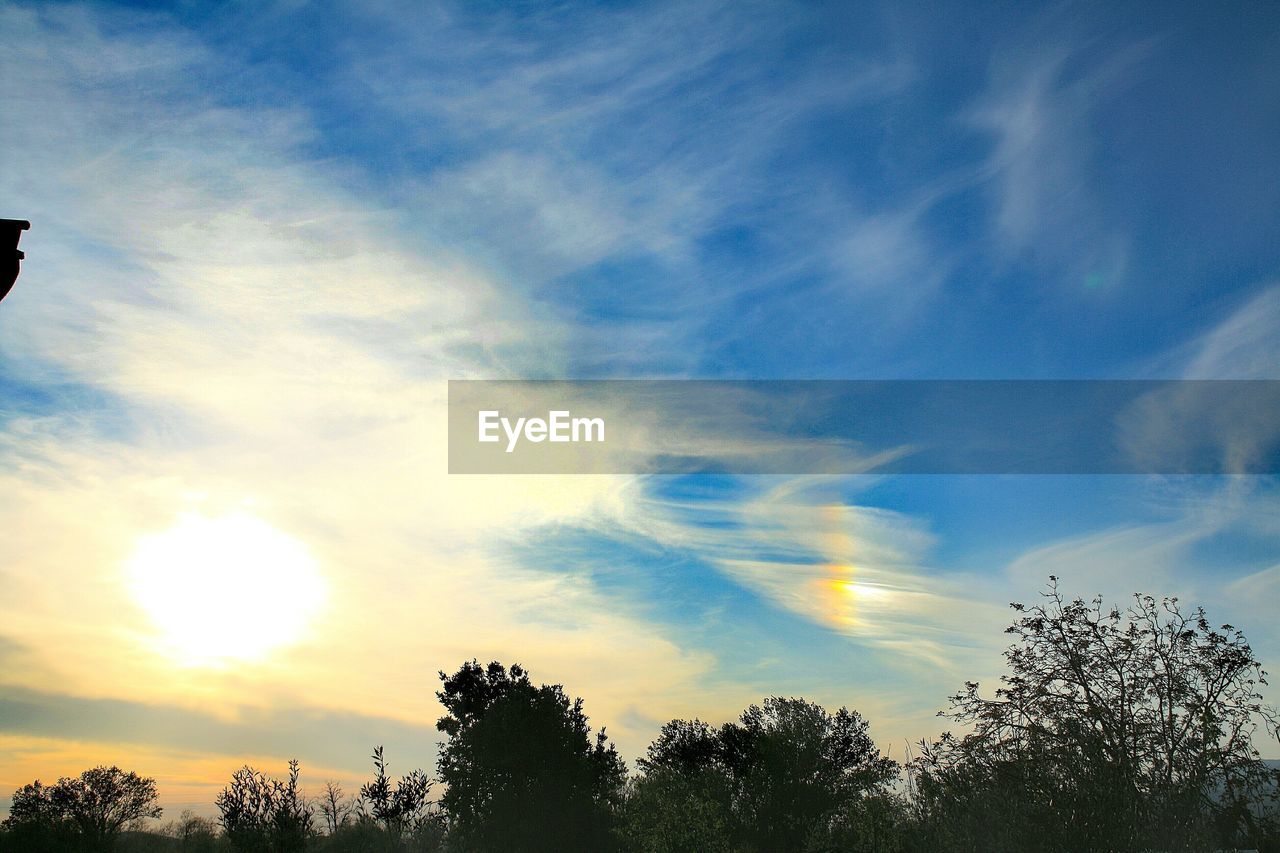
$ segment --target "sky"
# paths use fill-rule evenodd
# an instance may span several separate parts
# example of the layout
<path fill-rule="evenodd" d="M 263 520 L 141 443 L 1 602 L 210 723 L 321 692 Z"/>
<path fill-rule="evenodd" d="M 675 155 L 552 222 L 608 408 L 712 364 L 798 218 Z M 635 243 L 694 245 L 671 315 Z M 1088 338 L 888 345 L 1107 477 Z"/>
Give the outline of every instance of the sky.
<path fill-rule="evenodd" d="M 1264 3 L 711 3 L 292 3 L 0 3 L 0 216 L 31 220 L 22 275 L 0 311 L 0 811 L 14 787 L 107 762 L 156 777 L 166 806 L 201 810 L 244 762 L 278 774 L 297 756 L 305 784 L 368 779 L 372 747 L 384 743 L 393 772 L 435 766 L 438 673 L 472 659 L 523 663 L 536 681 L 564 684 L 632 761 L 671 717 L 725 721 L 768 694 L 795 695 L 860 711 L 890 756 L 947 726 L 934 715 L 968 678 L 995 687 L 1012 601 L 1033 601 L 1052 573 L 1070 596 L 1175 595 L 1244 630 L 1265 666 L 1280 662 L 1280 489 L 1274 476 L 455 476 L 446 473 L 447 379 L 1280 379 L 1280 8 Z"/>

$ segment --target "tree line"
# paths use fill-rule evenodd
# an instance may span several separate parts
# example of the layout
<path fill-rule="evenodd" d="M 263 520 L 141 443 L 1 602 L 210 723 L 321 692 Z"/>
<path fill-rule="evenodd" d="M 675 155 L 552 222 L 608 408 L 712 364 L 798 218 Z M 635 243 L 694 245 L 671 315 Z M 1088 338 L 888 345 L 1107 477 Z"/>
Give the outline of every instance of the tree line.
<path fill-rule="evenodd" d="M 1 853 L 181 851 L 185 853 L 342 853 L 452 853 L 598 851 L 605 853 L 826 853 L 830 851 L 1020 853 L 1259 850 L 1280 851 L 1280 774 L 1261 759 L 1256 742 L 1280 735 L 1276 711 L 1262 703 L 1266 674 L 1238 628 L 1211 625 L 1202 609 L 1184 610 L 1175 599 L 1137 595 L 1127 609 L 1062 596 L 1053 577 L 1039 604 L 1017 605 L 1000 686 L 989 696 L 968 682 L 940 713 L 962 727 L 919 745 L 902 764 L 888 758 L 870 738 L 868 720 L 844 706 L 833 712 L 804 698 L 768 697 L 725 724 L 676 719 L 665 724 L 632 775 L 602 728 L 593 732 L 580 698 L 570 698 L 561 685 L 535 684 L 522 666 L 472 661 L 440 679 L 442 745 L 433 777 L 418 769 L 396 777 L 378 746 L 371 780 L 349 795 L 332 782 L 314 797 L 303 794 L 296 760 L 281 779 L 248 766 L 236 772 L 216 799 L 217 821 L 187 814 L 156 831 L 139 827 L 161 815 L 154 781 L 116 768 L 96 768 L 46 787 L 37 781 L 18 790 L 0 832 Z"/>

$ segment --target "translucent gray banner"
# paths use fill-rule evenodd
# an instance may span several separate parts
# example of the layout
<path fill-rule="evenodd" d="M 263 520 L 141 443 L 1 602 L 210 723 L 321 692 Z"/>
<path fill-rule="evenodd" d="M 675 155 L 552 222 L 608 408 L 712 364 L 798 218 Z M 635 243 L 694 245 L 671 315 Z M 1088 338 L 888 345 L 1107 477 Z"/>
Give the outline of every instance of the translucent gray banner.
<path fill-rule="evenodd" d="M 1031 474 L 1280 474 L 1280 380 L 1129 381 L 1125 380 L 715 381 L 705 380 L 505 381 L 449 381 L 449 470 L 451 474 Z"/>

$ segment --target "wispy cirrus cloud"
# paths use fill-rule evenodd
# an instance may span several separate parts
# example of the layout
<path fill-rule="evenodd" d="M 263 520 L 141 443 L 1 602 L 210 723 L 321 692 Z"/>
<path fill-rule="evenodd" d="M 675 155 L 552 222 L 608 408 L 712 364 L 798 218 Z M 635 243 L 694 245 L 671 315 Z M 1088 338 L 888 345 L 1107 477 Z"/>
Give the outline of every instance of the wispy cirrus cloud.
<path fill-rule="evenodd" d="M 718 500 L 652 500 L 641 529 L 654 540 L 702 554 L 730 578 L 779 606 L 869 648 L 879 648 L 900 665 L 912 659 L 949 673 L 972 651 L 972 637 L 1004 621 L 1002 609 L 983 602 L 982 584 L 972 577 L 940 574 L 928 563 L 933 538 L 921 518 L 856 502 L 844 493 L 853 480 L 822 477 L 757 478 L 744 492 Z"/>
<path fill-rule="evenodd" d="M 477 21 L 442 13 L 437 26 L 387 34 L 394 50 L 361 52 L 350 64 L 351 85 L 366 93 L 394 126 L 405 128 L 411 148 L 426 150 L 432 130 L 460 141 L 397 191 L 418 217 L 488 260 L 515 288 L 551 300 L 572 319 L 577 369 L 593 375 L 707 373 L 721 347 L 734 346 L 753 324 L 750 303 L 763 292 L 863 322 L 911 314 L 884 294 L 899 288 L 927 295 L 936 284 L 935 249 L 924 236 L 920 206 L 851 205 L 828 187 L 809 161 L 830 157 L 805 130 L 814 120 L 838 120 L 875 111 L 911 84 L 914 72 L 896 57 L 856 57 L 820 51 L 798 59 L 787 45 L 812 38 L 817 22 L 797 9 L 756 12 L 720 4 L 574 13 L 570 19 L 552 10 L 517 21 L 501 14 Z M 873 169 L 875 164 L 843 163 L 842 168 Z M 433 56 L 426 64 L 406 57 Z"/>
<path fill-rule="evenodd" d="M 991 187 L 992 232 L 995 255 L 1006 260 L 1029 260 L 1039 270 L 1067 270 L 1065 278 L 1089 288 L 1111 287 L 1123 281 L 1129 261 L 1129 237 L 1108 208 L 1096 182 L 1096 160 L 1100 155 L 1092 128 L 1097 112 L 1120 94 L 1158 42 L 1149 38 L 1121 47 L 1093 44 L 1087 38 L 1057 32 L 1060 13 L 1045 16 L 993 54 L 987 87 L 967 113 L 968 124 L 991 137 L 992 149 L 978 175 Z"/>
<path fill-rule="evenodd" d="M 1280 284 L 1271 283 L 1264 286 L 1220 322 L 1180 349 L 1185 359 L 1185 377 L 1193 379 L 1273 379 L 1280 375 Z"/>

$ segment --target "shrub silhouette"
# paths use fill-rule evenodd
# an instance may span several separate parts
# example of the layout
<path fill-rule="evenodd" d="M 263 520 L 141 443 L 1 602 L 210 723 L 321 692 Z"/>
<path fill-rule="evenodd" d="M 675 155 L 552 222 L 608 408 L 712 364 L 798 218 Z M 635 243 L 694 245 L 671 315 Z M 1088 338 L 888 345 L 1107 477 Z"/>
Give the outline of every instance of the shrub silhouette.
<path fill-rule="evenodd" d="M 442 820 L 429 798 L 433 782 L 420 770 L 414 770 L 393 784 L 388 776 L 382 746 L 377 746 L 373 754 L 376 775 L 372 781 L 362 786 L 355 808 L 362 822 L 375 825 L 382 832 L 382 845 L 378 848 L 390 851 L 411 850 L 435 850 L 441 845 L 443 834 Z"/>
<path fill-rule="evenodd" d="M 289 764 L 289 775 L 286 781 L 277 780 L 247 766 L 235 772 L 230 783 L 216 798 L 215 804 L 221 816 L 221 824 L 230 846 L 241 853 L 295 853 L 306 849 L 308 837 L 312 834 L 313 809 L 299 788 L 299 762 L 293 759 Z"/>

